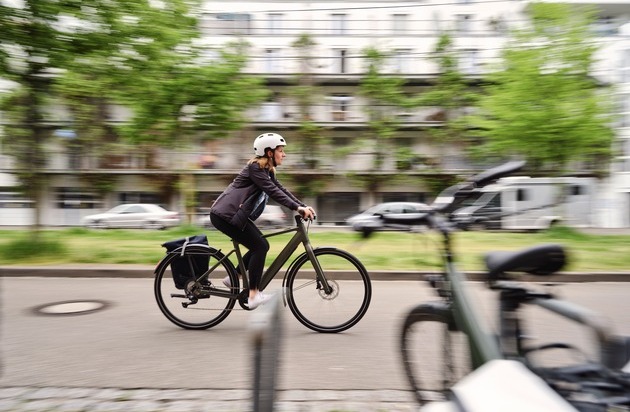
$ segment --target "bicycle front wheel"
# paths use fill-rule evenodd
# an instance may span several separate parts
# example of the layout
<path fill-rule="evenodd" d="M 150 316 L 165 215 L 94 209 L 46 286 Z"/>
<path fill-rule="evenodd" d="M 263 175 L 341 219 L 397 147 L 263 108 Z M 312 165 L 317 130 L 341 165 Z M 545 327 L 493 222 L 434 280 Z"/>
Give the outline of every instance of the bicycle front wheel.
<path fill-rule="evenodd" d="M 419 404 L 423 405 L 429 402 L 446 400 L 445 393 L 470 371 L 470 355 L 466 335 L 456 330 L 449 306 L 441 302 L 418 305 L 408 313 L 403 323 L 400 338 L 400 349 L 406 378 Z"/>
<path fill-rule="evenodd" d="M 179 326 L 186 329 L 205 329 L 215 326 L 221 322 L 229 315 L 235 304 L 239 288 L 239 280 L 233 264 L 219 251 L 211 247 L 200 245 L 188 245 L 182 256 L 181 249 L 177 249 L 167 255 L 158 265 L 155 271 L 154 292 L 158 306 L 167 319 Z M 224 285 L 223 279 L 229 275 L 231 289 Z"/>
<path fill-rule="evenodd" d="M 318 332 L 327 333 L 334 333 L 346 330 L 358 323 L 367 311 L 371 300 L 371 283 L 366 269 L 358 259 L 349 253 L 335 248 L 316 248 L 314 253 L 330 287 L 330 293 L 326 292 L 321 280 L 317 278 L 313 264 L 306 254 L 301 255 L 290 267 L 285 280 L 286 293 L 288 306 L 296 318 L 305 326 Z"/>

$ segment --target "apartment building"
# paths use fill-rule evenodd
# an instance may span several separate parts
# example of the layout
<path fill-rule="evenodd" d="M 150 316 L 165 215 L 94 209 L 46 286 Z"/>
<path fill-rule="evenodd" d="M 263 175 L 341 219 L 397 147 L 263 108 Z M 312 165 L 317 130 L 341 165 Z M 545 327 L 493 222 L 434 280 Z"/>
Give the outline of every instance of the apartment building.
<path fill-rule="evenodd" d="M 57 143 L 51 142 L 51 160 L 46 170 L 51 182 L 45 197 L 47 205 L 43 220 L 46 225 L 77 225 L 83 216 L 126 202 L 160 203 L 171 209 L 184 211 L 184 195 L 176 191 L 164 196 L 155 185 L 156 179 L 179 179 L 184 168 L 187 186 L 195 188 L 198 212 L 202 212 L 238 171 L 250 156 L 248 150 L 254 137 L 263 132 L 275 130 L 287 138 L 289 156 L 280 171 L 280 179 L 291 189 L 307 182 L 317 181 L 319 190 L 307 199 L 317 208 L 321 222 L 338 223 L 348 216 L 375 203 L 395 200 L 430 201 L 432 195 L 423 178 L 428 171 L 438 169 L 444 173 L 467 174 L 485 165 L 473 164 L 457 144 L 443 145 L 431 138 L 431 130 L 443 126 L 440 109 L 427 107 L 397 112 L 400 128 L 385 150 L 367 139 L 359 146 L 355 142 L 370 135 L 365 99 L 358 92 L 366 66 L 365 49 L 371 47 L 388 52 L 386 71 L 405 78 L 408 93 L 419 93 L 431 86 L 438 73 L 438 66 L 430 57 L 440 33 L 448 30 L 453 36 L 461 70 L 473 84 L 497 61 L 509 27 L 523 25 L 528 2 L 489 0 L 462 0 L 450 1 L 428 0 L 423 1 L 253 1 L 207 2 L 203 8 L 200 24 L 208 56 L 235 38 L 245 40 L 251 45 L 248 73 L 264 78 L 266 86 L 273 92 L 269 100 L 248 111 L 249 124 L 227 140 L 202 145 L 192 150 L 160 150 L 156 155 L 158 168 L 148 166 L 143 157 L 132 154 L 122 157 L 115 169 L 98 171 L 115 175 L 116 188 L 106 196 L 100 196 L 79 179 L 80 170 L 92 167 L 79 154 L 69 152 L 61 142 L 75 133 L 64 123 L 63 110 L 58 113 Z M 618 156 L 611 167 L 611 176 L 602 182 L 594 224 L 609 227 L 630 227 L 630 25 L 630 1 L 592 1 L 598 9 L 600 18 L 594 30 L 602 45 L 599 62 L 593 74 L 604 83 L 615 85 L 620 111 L 616 127 Z M 27 225 L 32 218 L 31 204 L 12 189 L 17 182 L 11 172 L 12 162 L 0 149 L 0 225 Z M 291 92 L 297 76 L 306 76 L 316 91 L 308 116 L 326 136 L 326 146 L 311 156 L 297 142 L 304 115 Z M 313 44 L 307 60 L 296 50 L 295 41 L 306 34 Z M 373 186 L 365 184 L 373 174 L 408 177 Z M 375 171 L 373 163 L 376 154 L 383 154 L 382 166 Z M 411 156 L 412 162 L 403 164 L 399 152 Z M 124 121 L 126 114 L 121 108 L 115 120 Z M 585 4 L 581 0 L 564 2 Z"/>

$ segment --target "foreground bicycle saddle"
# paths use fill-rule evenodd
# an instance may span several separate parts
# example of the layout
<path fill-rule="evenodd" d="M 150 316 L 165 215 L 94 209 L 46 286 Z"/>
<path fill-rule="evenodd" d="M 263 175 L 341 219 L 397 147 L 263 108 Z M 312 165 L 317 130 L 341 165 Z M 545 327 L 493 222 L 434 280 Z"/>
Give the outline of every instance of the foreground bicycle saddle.
<path fill-rule="evenodd" d="M 494 251 L 486 254 L 484 259 L 488 271 L 487 275 L 488 281 L 494 281 L 506 278 L 506 272 L 516 272 L 532 274 L 533 275 L 546 276 L 554 274 L 565 266 L 567 262 L 567 256 L 565 250 L 561 245 L 555 244 L 543 244 L 516 251 Z"/>

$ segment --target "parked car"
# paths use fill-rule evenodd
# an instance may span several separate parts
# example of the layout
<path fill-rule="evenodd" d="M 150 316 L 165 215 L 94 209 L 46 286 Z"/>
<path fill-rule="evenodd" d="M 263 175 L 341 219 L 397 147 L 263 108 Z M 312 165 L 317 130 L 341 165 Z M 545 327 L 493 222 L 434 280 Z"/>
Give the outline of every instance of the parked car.
<path fill-rule="evenodd" d="M 420 213 L 428 210 L 429 207 L 424 203 L 408 202 L 387 202 L 373 206 L 366 210 L 358 214 L 352 216 L 346 219 L 346 223 L 351 226 L 353 230 L 361 232 L 379 230 L 395 230 L 408 229 L 408 227 L 403 225 L 398 225 L 392 224 L 384 225 L 380 216 L 384 214 L 394 216 L 398 214 L 415 213 Z"/>
<path fill-rule="evenodd" d="M 288 225 L 287 216 L 286 214 L 280 206 L 267 204 L 261 215 L 256 221 L 257 226 L 264 229 L 284 227 Z M 198 224 L 206 228 L 211 228 L 213 227 L 208 214 L 205 214 L 200 217 Z"/>
<path fill-rule="evenodd" d="M 88 227 L 95 228 L 133 228 L 164 229 L 170 227 L 178 226 L 181 220 L 178 212 L 169 211 L 158 205 L 154 204 L 121 204 L 104 213 L 89 215 L 83 218 L 83 224 Z"/>

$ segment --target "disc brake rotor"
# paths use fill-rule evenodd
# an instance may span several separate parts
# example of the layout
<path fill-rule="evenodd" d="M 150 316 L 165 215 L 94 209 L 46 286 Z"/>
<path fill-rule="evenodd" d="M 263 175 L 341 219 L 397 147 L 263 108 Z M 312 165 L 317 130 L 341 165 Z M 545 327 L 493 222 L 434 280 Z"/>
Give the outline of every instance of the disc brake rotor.
<path fill-rule="evenodd" d="M 336 280 L 329 280 L 328 283 L 329 285 L 332 289 L 331 293 L 327 294 L 322 286 L 319 290 L 319 293 L 322 298 L 328 300 L 332 300 L 336 298 L 338 296 L 339 292 L 339 286 Z"/>

